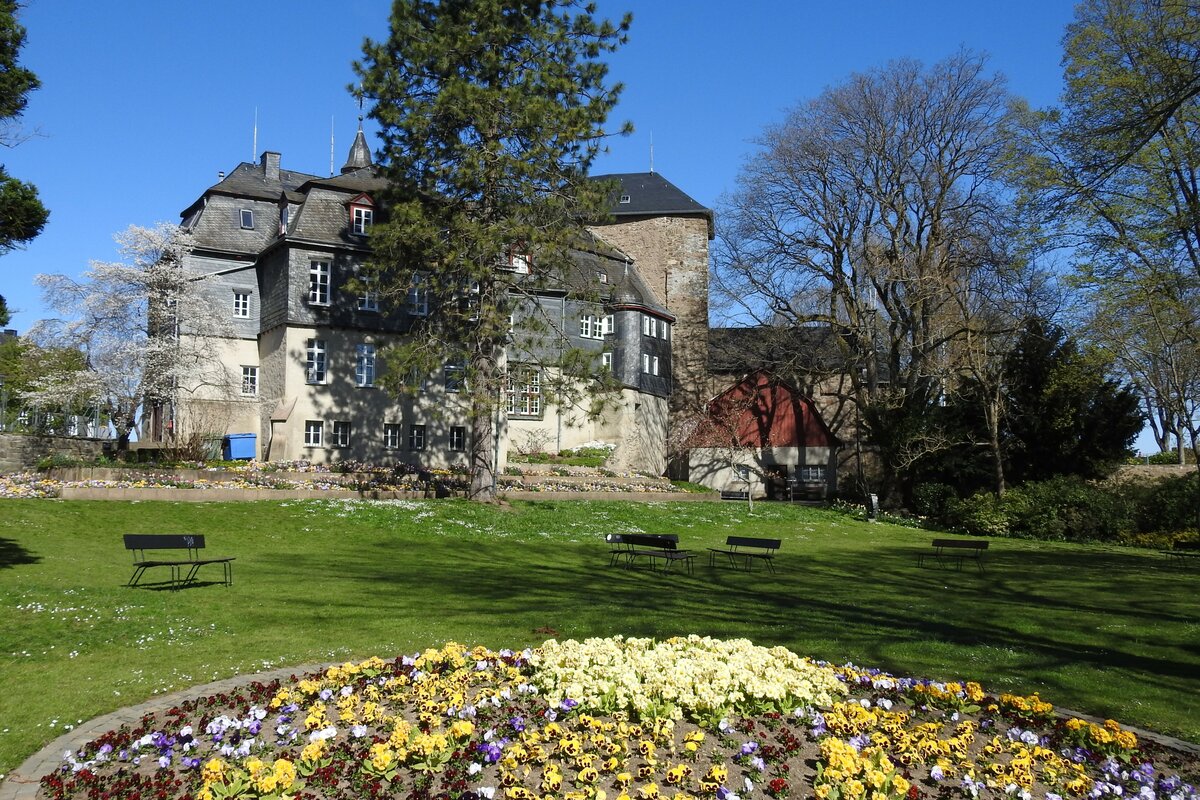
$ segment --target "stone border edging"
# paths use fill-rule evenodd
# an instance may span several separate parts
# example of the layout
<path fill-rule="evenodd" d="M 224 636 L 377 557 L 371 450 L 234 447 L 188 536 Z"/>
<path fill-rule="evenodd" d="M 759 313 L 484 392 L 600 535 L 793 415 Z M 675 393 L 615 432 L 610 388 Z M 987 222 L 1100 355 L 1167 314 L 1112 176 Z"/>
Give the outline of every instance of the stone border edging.
<path fill-rule="evenodd" d="M 58 497 L 63 500 L 116 501 L 223 502 L 273 500 L 333 500 L 346 499 L 379 500 L 403 499 L 414 500 L 426 499 L 422 491 L 389 491 L 341 489 L 271 489 L 205 488 L 201 489 L 69 487 L 63 486 Z M 500 488 L 497 495 L 509 499 L 536 500 L 620 500 L 636 502 L 718 500 L 717 494 L 690 492 L 591 492 L 508 490 Z"/>
<path fill-rule="evenodd" d="M 154 697 L 140 704 L 123 708 L 88 720 L 52 741 L 9 773 L 0 783 L 0 800 L 34 800 L 40 787 L 40 778 L 62 765 L 64 751 L 74 751 L 106 732 L 117 728 L 124 724 L 137 725 L 145 714 L 167 710 L 187 700 L 230 691 L 252 682 L 264 682 L 326 669 L 330 666 L 346 662 L 339 661 L 283 668 L 255 674 L 244 674 Z"/>
<path fill-rule="evenodd" d="M 40 786 L 40 778 L 62 765 L 64 751 L 76 751 L 88 742 L 123 724 L 136 725 L 146 713 L 164 711 L 187 700 L 230 691 L 251 682 L 266 682 L 323 670 L 346 661 L 337 661 L 303 665 L 237 676 L 154 697 L 140 704 L 123 708 L 91 719 L 55 739 L 9 773 L 0 783 L 0 800 L 35 800 Z M 1133 732 L 1138 738 L 1200 757 L 1200 745 L 1143 729 L 1122 725 L 1123 729 Z M 1103 726 L 1104 719 L 1056 706 L 1055 712 L 1065 717 L 1075 717 Z"/>

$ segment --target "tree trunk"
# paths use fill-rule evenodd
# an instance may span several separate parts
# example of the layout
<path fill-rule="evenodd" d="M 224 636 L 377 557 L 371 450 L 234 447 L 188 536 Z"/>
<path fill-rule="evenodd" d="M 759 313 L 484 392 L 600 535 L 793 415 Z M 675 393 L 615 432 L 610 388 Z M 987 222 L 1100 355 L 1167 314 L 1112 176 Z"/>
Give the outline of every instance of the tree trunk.
<path fill-rule="evenodd" d="M 999 404 L 994 398 L 987 414 L 987 421 L 989 432 L 989 445 L 992 453 L 994 474 L 994 489 L 997 497 L 1003 497 L 1006 490 L 1006 482 L 999 431 Z"/>
<path fill-rule="evenodd" d="M 485 502 L 495 501 L 495 412 L 488 404 L 472 403 L 471 416 L 472 444 L 470 464 L 470 481 L 468 495 L 470 499 Z"/>
<path fill-rule="evenodd" d="M 470 481 L 468 495 L 471 500 L 493 502 L 496 498 L 497 418 L 501 400 L 501 379 L 498 355 L 504 345 L 485 340 L 477 343 L 471 356 L 472 366 L 470 371 L 474 384 L 470 389 L 470 423 L 472 434 L 470 466 Z"/>

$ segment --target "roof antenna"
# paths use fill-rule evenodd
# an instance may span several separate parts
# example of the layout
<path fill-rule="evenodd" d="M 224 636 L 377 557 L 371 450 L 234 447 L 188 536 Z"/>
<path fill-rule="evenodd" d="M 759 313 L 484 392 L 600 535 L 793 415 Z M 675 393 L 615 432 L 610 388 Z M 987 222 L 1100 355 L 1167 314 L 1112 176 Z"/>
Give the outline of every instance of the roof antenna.
<path fill-rule="evenodd" d="M 257 141 L 258 113 L 258 109 L 256 106 L 254 116 L 253 136 L 252 145 L 252 153 L 251 164 L 256 161 L 258 153 Z"/>
<path fill-rule="evenodd" d="M 654 150 L 653 137 L 653 133 L 651 130 L 650 135 L 650 173 L 654 173 Z"/>
<path fill-rule="evenodd" d="M 330 169 L 329 174 L 332 178 L 334 174 L 335 162 L 335 149 L 334 134 L 335 128 L 334 121 L 335 117 L 331 114 L 331 125 L 330 148 Z"/>

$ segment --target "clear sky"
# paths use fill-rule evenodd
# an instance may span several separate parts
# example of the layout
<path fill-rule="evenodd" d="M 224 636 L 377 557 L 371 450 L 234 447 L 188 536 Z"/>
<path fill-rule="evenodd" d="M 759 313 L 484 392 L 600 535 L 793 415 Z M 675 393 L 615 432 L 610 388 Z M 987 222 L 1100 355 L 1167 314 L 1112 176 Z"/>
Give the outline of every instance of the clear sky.
<path fill-rule="evenodd" d="M 322 175 L 329 171 L 331 129 L 335 171 L 344 162 L 356 128 L 357 107 L 346 89 L 364 37 L 385 37 L 390 3 L 385 0 L 207 0 L 186 4 L 156 0 L 28 0 L 19 17 L 28 30 L 20 61 L 39 76 L 44 86 L 32 95 L 22 126 L 31 138 L 0 155 L 11 174 L 35 184 L 51 214 L 45 232 L 24 250 L 0 257 L 0 291 L 14 312 L 10 326 L 22 332 L 49 313 L 32 281 L 39 272 L 79 273 L 90 260 L 116 258 L 112 235 L 130 225 L 172 221 L 218 177 L 267 150 L 279 151 L 283 167 Z M 644 171 L 653 168 L 704 205 L 717 209 L 764 126 L 780 121 L 787 110 L 858 72 L 907 56 L 932 63 L 963 47 L 988 54 L 990 67 L 1008 77 L 1010 90 L 1039 107 L 1055 103 L 1061 90 L 1061 38 L 1074 10 L 1069 0 L 598 0 L 599 12 L 611 18 L 633 11 L 629 45 L 610 58 L 611 77 L 626 86 L 612 121 L 634 123 L 632 136 L 610 140 L 610 151 L 594 166 L 595 173 Z"/>

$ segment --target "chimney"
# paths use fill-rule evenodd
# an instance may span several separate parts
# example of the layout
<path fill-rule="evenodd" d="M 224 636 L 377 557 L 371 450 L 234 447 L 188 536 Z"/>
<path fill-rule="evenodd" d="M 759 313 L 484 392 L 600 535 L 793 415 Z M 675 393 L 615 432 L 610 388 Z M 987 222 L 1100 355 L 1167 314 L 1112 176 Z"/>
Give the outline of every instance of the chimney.
<path fill-rule="evenodd" d="M 270 182 L 278 182 L 280 179 L 280 152 L 265 151 L 262 155 L 262 164 L 266 180 Z"/>

